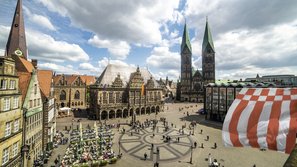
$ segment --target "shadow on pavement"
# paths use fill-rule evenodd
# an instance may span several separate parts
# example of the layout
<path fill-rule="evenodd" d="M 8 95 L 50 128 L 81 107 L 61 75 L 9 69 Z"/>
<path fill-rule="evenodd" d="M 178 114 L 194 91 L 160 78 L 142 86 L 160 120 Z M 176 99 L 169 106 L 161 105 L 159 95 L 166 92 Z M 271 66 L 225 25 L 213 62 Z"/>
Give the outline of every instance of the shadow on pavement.
<path fill-rule="evenodd" d="M 218 122 L 209 120 L 205 120 L 205 115 L 201 115 L 195 114 L 196 115 L 192 115 L 181 117 L 180 120 L 183 121 L 187 121 L 192 122 L 194 121 L 201 125 L 208 126 L 206 127 L 211 127 L 216 129 L 220 129 L 221 131 L 223 124 L 222 122 Z"/>
<path fill-rule="evenodd" d="M 74 118 L 88 118 L 88 115 L 86 110 L 81 109 L 79 110 L 74 110 L 73 112 Z"/>

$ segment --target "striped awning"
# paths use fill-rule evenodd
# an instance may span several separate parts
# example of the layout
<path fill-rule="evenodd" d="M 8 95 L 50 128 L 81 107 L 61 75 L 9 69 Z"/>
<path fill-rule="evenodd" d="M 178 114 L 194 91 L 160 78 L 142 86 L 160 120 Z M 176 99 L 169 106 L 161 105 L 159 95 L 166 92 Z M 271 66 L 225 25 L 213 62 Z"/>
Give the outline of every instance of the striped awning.
<path fill-rule="evenodd" d="M 297 128 L 297 88 L 243 88 L 236 97 L 229 109 L 224 121 L 222 135 L 224 146 L 241 147 L 246 146 L 250 147 L 263 148 L 280 151 L 286 153 L 290 153 L 294 147 L 295 143 Z"/>

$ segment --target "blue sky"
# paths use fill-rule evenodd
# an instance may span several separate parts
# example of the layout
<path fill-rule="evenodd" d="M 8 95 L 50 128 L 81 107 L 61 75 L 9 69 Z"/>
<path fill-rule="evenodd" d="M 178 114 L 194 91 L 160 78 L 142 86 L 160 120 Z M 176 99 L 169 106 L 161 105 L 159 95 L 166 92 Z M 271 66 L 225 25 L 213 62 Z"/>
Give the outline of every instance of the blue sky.
<path fill-rule="evenodd" d="M 39 68 L 51 69 L 59 73 L 76 73 L 94 75 L 98 76 L 108 63 L 115 63 L 125 66 L 139 66 L 148 68 L 156 78 L 169 76 L 170 79 L 177 79 L 180 74 L 180 46 L 184 23 L 186 18 L 189 29 L 193 52 L 193 67 L 201 70 L 201 46 L 205 23 L 205 19 L 207 15 L 213 36 L 216 53 L 216 79 L 236 79 L 256 76 L 256 74 L 264 75 L 277 74 L 297 74 L 297 18 L 296 1 L 292 0 L 282 1 L 272 0 L 268 2 L 253 0 L 223 0 L 174 0 L 168 1 L 150 0 L 146 1 L 132 0 L 125 1 L 119 0 L 62 0 L 23 0 L 27 41 L 29 52 L 29 58 L 39 59 Z M 0 0 L 0 54 L 3 54 L 13 16 L 16 0 Z"/>

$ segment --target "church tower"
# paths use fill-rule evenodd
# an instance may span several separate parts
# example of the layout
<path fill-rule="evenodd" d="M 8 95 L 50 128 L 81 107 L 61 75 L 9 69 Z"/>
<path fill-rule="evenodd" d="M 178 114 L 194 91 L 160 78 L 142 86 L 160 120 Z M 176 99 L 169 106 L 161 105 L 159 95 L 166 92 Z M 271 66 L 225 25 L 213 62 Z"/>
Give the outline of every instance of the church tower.
<path fill-rule="evenodd" d="M 192 86 L 192 50 L 189 35 L 186 23 L 185 23 L 183 35 L 182 39 L 181 50 L 181 78 L 180 89 L 181 93 L 180 100 L 183 101 L 189 101 L 190 99 L 191 90 Z"/>
<path fill-rule="evenodd" d="M 204 86 L 205 85 L 209 83 L 214 83 L 215 81 L 215 51 L 211 33 L 208 23 L 208 21 L 206 18 L 206 23 L 203 41 L 202 48 L 202 74 L 204 82 Z"/>
<path fill-rule="evenodd" d="M 25 29 L 23 15 L 22 4 L 22 0 L 18 0 L 17 3 L 16 9 L 14 15 L 13 21 L 12 23 L 10 32 L 8 40 L 6 46 L 6 50 L 5 54 L 10 57 L 13 56 L 18 56 L 22 57 L 27 60 L 27 49 L 25 33 Z"/>

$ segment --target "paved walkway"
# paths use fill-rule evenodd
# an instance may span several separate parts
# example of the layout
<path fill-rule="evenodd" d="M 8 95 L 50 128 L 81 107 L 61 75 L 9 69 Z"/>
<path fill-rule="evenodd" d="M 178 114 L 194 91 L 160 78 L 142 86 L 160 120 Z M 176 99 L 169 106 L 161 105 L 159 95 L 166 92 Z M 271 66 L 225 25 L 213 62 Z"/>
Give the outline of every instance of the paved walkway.
<path fill-rule="evenodd" d="M 152 119 L 164 117 L 169 121 L 170 126 L 172 122 L 176 128 L 170 129 L 169 134 L 172 135 L 176 135 L 178 131 L 184 125 L 188 126 L 191 121 L 197 121 L 198 125 L 194 130 L 194 135 L 184 138 L 184 140 L 180 140 L 180 144 L 173 142 L 169 144 L 162 141 L 162 135 L 164 134 L 161 123 L 157 125 L 161 128 L 155 133 L 154 139 L 152 136 L 152 131 L 148 128 L 139 132 L 141 133 L 130 136 L 128 130 L 131 127 L 124 125 L 120 129 L 124 128 L 127 130 L 125 134 L 120 133 L 117 129 L 112 129 L 115 133 L 113 149 L 116 153 L 120 152 L 123 153 L 123 157 L 116 164 L 108 165 L 114 167 L 153 167 L 154 162 L 158 159 L 161 167 L 208 167 L 208 156 L 210 152 L 212 159 L 217 159 L 221 166 L 230 167 L 236 166 L 245 167 L 252 167 L 255 163 L 257 167 L 265 167 L 269 166 L 274 167 L 282 166 L 289 155 L 273 151 L 261 151 L 255 148 L 227 148 L 222 145 L 221 130 L 222 123 L 220 123 L 209 121 L 205 121 L 204 116 L 196 114 L 196 111 L 204 106 L 202 104 L 184 103 L 167 103 L 165 106 L 165 111 L 160 113 L 156 117 L 154 114 L 148 115 L 137 116 L 137 120 L 143 122 L 147 119 Z M 63 130 L 66 126 L 71 126 L 72 118 L 63 118 L 57 120 L 57 129 Z M 197 142 L 199 147 L 192 150 L 193 160 L 193 164 L 189 164 L 190 158 L 190 142 Z M 110 124 L 125 123 L 130 121 L 130 117 L 126 119 L 118 119 L 108 120 L 107 123 Z M 59 152 L 62 156 L 66 150 L 66 146 L 61 145 L 53 156 L 56 156 Z M 85 128 L 88 124 L 92 126 L 95 122 L 85 119 L 80 120 Z M 150 150 L 150 144 L 159 145 L 160 155 L 154 154 L 156 151 L 156 147 L 152 150 Z M 146 151 L 149 159 L 145 161 L 142 159 Z M 217 148 L 213 149 L 214 143 L 217 143 Z M 74 128 L 80 123 L 74 122 Z M 200 148 L 202 142 L 204 147 Z M 204 131 L 200 134 L 201 129 Z M 205 139 L 209 136 L 209 140 Z M 118 140 L 120 142 L 120 148 Z M 182 107 L 183 109 L 179 111 Z"/>
<path fill-rule="evenodd" d="M 189 136 L 189 132 L 179 133 L 179 130 L 175 128 L 171 128 L 166 132 L 164 126 L 158 123 L 155 129 L 151 126 L 141 129 L 137 132 L 133 129 L 126 131 L 126 133 L 121 135 L 119 141 L 120 139 L 120 144 L 125 153 L 136 158 L 140 160 L 145 160 L 144 157 L 145 152 L 148 156 L 146 160 L 156 162 L 160 162 L 176 160 L 188 155 L 190 152 L 190 148 L 193 144 L 192 138 Z M 165 136 L 170 136 L 171 140 L 166 142 Z M 177 141 L 179 137 L 179 142 Z M 163 138 L 164 135 L 164 140 Z"/>

